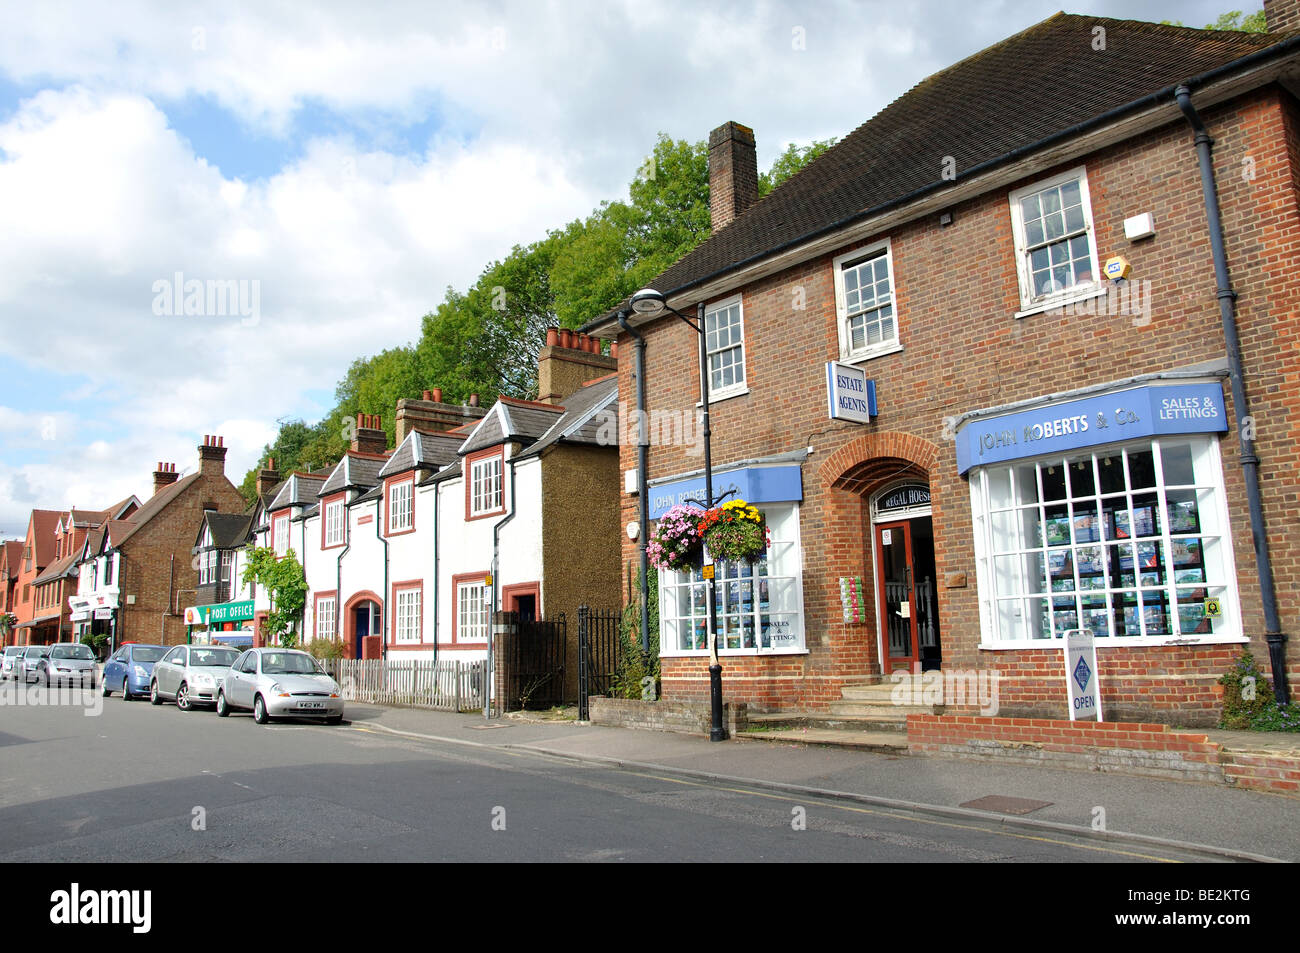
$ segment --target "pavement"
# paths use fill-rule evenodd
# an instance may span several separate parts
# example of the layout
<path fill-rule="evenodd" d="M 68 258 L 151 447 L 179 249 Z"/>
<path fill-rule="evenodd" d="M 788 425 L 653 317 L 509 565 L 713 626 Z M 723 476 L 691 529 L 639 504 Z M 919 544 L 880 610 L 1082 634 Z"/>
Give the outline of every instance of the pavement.
<path fill-rule="evenodd" d="M 957 817 L 989 818 L 989 810 L 962 806 L 981 798 L 1016 799 L 991 812 L 1007 825 L 1042 830 L 1067 830 L 1110 841 L 1199 847 L 1206 860 L 1300 860 L 1300 830 L 1295 799 L 1197 782 L 1153 779 L 1087 771 L 915 757 L 859 748 L 834 747 L 739 737 L 718 744 L 697 736 L 585 724 L 524 716 L 485 720 L 479 715 L 348 703 L 346 718 L 352 730 L 530 753 L 540 756 L 736 785 Z"/>

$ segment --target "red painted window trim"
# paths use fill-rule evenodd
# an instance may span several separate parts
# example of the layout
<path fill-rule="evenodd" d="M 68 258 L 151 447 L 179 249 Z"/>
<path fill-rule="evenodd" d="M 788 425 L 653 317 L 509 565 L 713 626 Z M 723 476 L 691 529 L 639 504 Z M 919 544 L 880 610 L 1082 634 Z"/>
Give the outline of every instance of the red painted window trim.
<path fill-rule="evenodd" d="M 348 540 L 348 523 L 346 499 L 346 490 L 321 500 L 320 505 L 321 533 L 321 549 L 326 550 L 340 548 L 346 545 Z M 339 543 L 327 545 L 326 536 L 327 517 L 326 508 L 338 501 L 341 506 L 341 518 L 343 533 L 343 540 Z"/>
<path fill-rule="evenodd" d="M 383 516 L 382 535 L 387 538 L 401 536 L 415 531 L 416 527 L 415 498 L 415 482 L 413 473 L 407 473 L 385 478 L 383 496 Z M 411 484 L 411 522 L 410 527 L 404 530 L 391 531 L 389 527 L 390 523 L 389 516 L 391 497 L 391 487 L 403 482 Z"/>
<path fill-rule="evenodd" d="M 424 603 L 424 589 L 423 578 L 392 582 L 390 586 L 390 595 L 391 619 L 388 627 L 390 636 L 388 646 L 407 649 L 426 646 L 423 635 Z M 396 634 L 398 606 L 397 593 L 401 591 L 411 591 L 418 590 L 421 596 L 420 601 L 420 610 L 417 617 L 417 631 L 418 637 L 415 642 L 399 642 Z"/>
<path fill-rule="evenodd" d="M 481 584 L 485 584 L 489 573 L 485 571 L 460 574 L 453 574 L 451 581 L 451 645 L 457 645 L 478 647 L 487 646 L 487 640 L 464 642 L 460 641 L 458 628 L 459 620 L 458 590 L 461 585 L 477 581 Z M 492 625 L 491 611 L 489 611 L 488 625 Z"/>
<path fill-rule="evenodd" d="M 341 636 L 339 623 L 340 617 L 338 594 L 337 590 L 315 592 L 313 606 L 313 635 L 317 638 L 321 637 L 319 630 L 319 602 L 323 599 L 332 599 L 335 607 L 334 634 L 333 638 L 336 642 Z"/>
<path fill-rule="evenodd" d="M 463 473 L 465 488 L 465 521 L 469 522 L 502 515 L 506 512 L 505 463 L 504 446 L 498 446 L 467 454 L 463 462 Z M 500 509 L 472 514 L 473 463 L 496 456 L 500 458 L 501 497 L 502 503 Z"/>

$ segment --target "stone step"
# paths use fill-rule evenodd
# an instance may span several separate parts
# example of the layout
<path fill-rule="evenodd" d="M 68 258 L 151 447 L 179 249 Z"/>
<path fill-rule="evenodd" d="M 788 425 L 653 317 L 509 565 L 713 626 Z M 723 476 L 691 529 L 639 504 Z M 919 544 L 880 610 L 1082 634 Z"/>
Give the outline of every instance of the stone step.
<path fill-rule="evenodd" d="M 748 731 L 735 735 L 737 739 L 783 744 L 823 745 L 848 748 L 884 754 L 899 755 L 908 753 L 906 734 L 902 733 L 852 727 L 819 727 L 811 726 L 790 726 L 785 730 L 774 730 Z"/>

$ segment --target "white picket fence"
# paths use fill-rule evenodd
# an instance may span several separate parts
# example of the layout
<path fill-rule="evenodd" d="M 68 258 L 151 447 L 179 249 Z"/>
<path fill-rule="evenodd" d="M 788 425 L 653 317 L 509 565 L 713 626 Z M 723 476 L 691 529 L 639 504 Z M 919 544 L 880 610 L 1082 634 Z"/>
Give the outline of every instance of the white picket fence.
<path fill-rule="evenodd" d="M 328 671 L 341 685 L 345 699 L 364 703 L 405 705 L 451 711 L 481 710 L 484 704 L 483 693 L 486 677 L 486 661 L 464 662 L 457 660 L 391 660 L 333 660 L 323 663 Z"/>

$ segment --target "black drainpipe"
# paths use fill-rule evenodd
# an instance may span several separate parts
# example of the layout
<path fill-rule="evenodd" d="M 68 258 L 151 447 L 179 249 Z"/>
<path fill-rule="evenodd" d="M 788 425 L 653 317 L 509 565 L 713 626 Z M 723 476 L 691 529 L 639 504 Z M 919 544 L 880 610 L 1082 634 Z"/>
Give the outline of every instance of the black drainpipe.
<path fill-rule="evenodd" d="M 489 646 L 487 662 L 488 674 L 484 691 L 484 718 L 489 717 L 491 708 L 491 689 L 495 679 L 495 613 L 502 610 L 498 603 L 497 593 L 499 585 L 499 535 L 501 528 L 513 520 L 516 511 L 515 490 L 515 460 L 513 452 L 509 461 L 510 477 L 510 505 L 507 514 L 493 525 L 493 552 L 491 568 L 492 583 L 491 588 L 491 603 L 492 607 L 489 620 Z M 469 474 L 467 470 L 464 475 L 465 479 L 469 480 Z"/>
<path fill-rule="evenodd" d="M 637 437 L 638 511 L 639 530 L 638 535 L 641 645 L 643 653 L 649 654 L 648 585 L 648 514 L 647 481 L 649 440 L 645 409 L 645 355 L 646 343 L 644 337 L 627 322 L 627 311 L 619 311 L 618 324 L 622 330 L 632 336 L 635 342 L 635 369 L 638 430 Z"/>
<path fill-rule="evenodd" d="M 1225 250 L 1217 189 L 1212 164 L 1211 148 L 1213 141 L 1191 102 L 1191 91 L 1187 85 L 1179 85 L 1175 91 L 1177 103 L 1194 131 L 1216 278 L 1217 290 L 1229 364 L 1230 380 L 1240 442 L 1240 456 L 1248 500 L 1258 579 L 1265 620 L 1265 634 L 1274 682 L 1274 694 L 1278 705 L 1287 704 L 1290 699 L 1285 660 L 1285 635 L 1281 630 L 1261 499 L 1258 472 L 1259 459 L 1256 453 L 1245 387 L 1235 309 L 1236 293 L 1231 289 Z"/>

